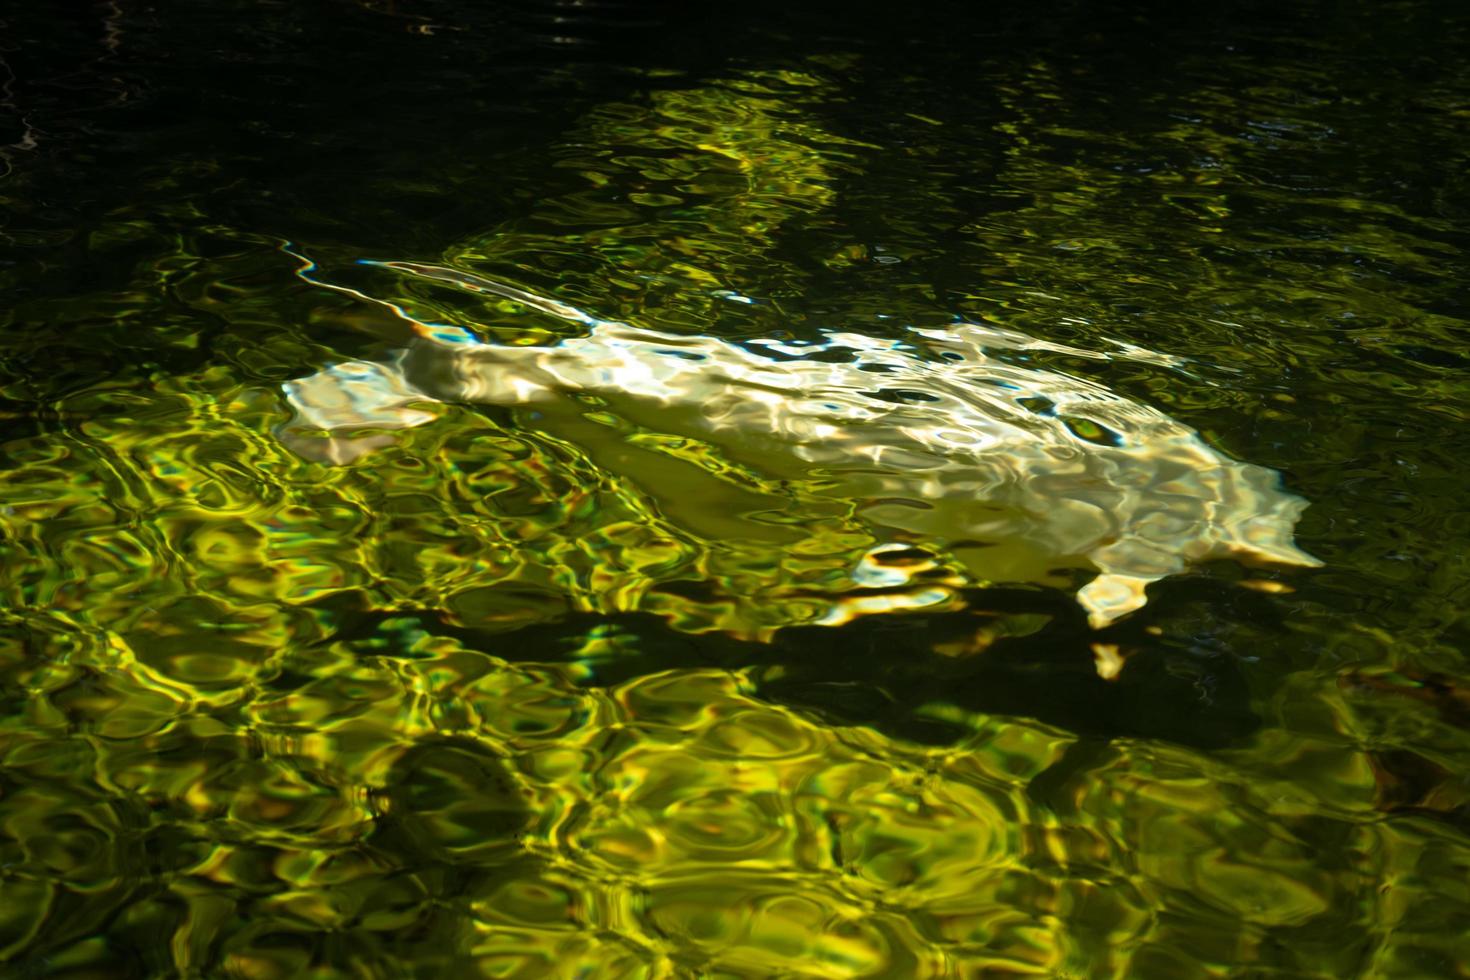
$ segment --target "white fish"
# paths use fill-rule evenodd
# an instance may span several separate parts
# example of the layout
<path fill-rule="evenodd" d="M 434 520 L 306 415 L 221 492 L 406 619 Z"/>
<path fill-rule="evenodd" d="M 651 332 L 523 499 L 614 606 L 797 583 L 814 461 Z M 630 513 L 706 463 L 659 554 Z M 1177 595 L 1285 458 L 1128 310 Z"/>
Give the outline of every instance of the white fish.
<path fill-rule="evenodd" d="M 1096 628 L 1145 605 L 1145 586 L 1197 562 L 1222 557 L 1307 567 L 1321 564 L 1293 543 L 1292 530 L 1307 502 L 1282 490 L 1276 472 L 1228 458 L 1205 444 L 1189 426 L 1086 380 L 1016 362 L 1032 349 L 1095 358 L 1167 359 L 1133 347 L 1105 356 L 986 326 L 965 323 L 943 330 L 911 328 L 904 342 L 830 331 L 817 344 L 724 340 L 659 332 L 595 318 L 576 308 L 465 272 L 437 266 L 394 262 L 381 265 L 476 292 L 492 293 L 584 326 L 585 334 L 547 346 L 508 346 L 481 342 L 466 330 L 426 325 L 391 307 L 414 325 L 418 337 L 390 363 L 350 361 L 284 385 L 294 417 L 282 430 L 287 444 L 301 455 L 342 464 L 393 441 L 390 431 L 424 424 L 435 417 L 418 406 L 434 401 L 538 407 L 552 417 L 586 412 L 580 396 L 595 395 L 603 410 L 650 430 L 697 438 L 774 477 L 822 481 L 828 494 L 856 502 L 867 523 L 954 546 L 986 580 L 1040 580 L 1054 567 L 1093 567 L 1099 574 L 1076 595 Z"/>

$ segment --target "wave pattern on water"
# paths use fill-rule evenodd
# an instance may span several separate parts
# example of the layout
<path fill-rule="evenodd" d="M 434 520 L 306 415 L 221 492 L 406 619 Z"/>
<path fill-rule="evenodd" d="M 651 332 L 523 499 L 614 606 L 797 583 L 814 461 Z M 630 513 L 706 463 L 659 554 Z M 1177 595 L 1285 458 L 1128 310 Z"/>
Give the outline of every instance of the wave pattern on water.
<path fill-rule="evenodd" d="M 11 6 L 0 47 L 0 922 L 0 973 L 24 977 L 812 976 L 1417 977 L 1464 975 L 1469 895 L 1470 565 L 1464 504 L 1470 257 L 1470 22 L 1456 2 L 1173 5 L 1122 25 L 1120 4 L 934 4 L 906 23 L 895 7 L 679 4 L 526 0 Z M 995 366 L 1098 388 L 1167 416 L 1238 473 L 1257 463 L 1310 501 L 1295 534 L 1327 567 L 1247 579 L 1234 561 L 1209 562 L 1152 583 L 1147 607 L 1098 633 L 1059 589 L 970 589 L 964 610 L 923 597 L 977 581 L 967 562 L 911 547 L 804 473 L 782 481 L 727 446 L 734 430 L 677 436 L 589 402 L 538 423 L 529 407 L 414 401 L 434 423 L 358 434 L 383 443 L 350 465 L 322 466 L 282 447 L 283 385 L 350 362 L 371 401 L 412 349 L 455 390 L 453 336 L 494 348 L 575 349 L 599 328 L 469 288 L 464 272 L 625 323 L 607 338 L 721 339 L 718 356 L 843 373 L 859 354 L 830 345 L 837 328 L 934 382 L 944 337 L 964 322 L 1047 344 L 982 350 Z M 456 280 L 354 262 L 415 256 Z M 281 241 L 323 263 L 297 269 Z"/>

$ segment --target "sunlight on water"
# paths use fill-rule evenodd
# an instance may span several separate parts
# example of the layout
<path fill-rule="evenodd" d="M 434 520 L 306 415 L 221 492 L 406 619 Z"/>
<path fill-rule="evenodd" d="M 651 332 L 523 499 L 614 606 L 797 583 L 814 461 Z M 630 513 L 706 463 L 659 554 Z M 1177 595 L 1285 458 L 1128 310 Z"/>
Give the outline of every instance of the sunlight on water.
<path fill-rule="evenodd" d="M 960 8 L 907 23 L 892 10 L 514 0 L 137 6 L 119 1 L 57 15 L 44 4 L 6 15 L 0 68 L 0 858 L 0 976 L 51 979 L 1106 977 L 1127 980 L 1463 976 L 1470 903 L 1470 624 L 1464 493 L 1469 187 L 1467 22 L 1452 4 L 1171 8 L 1123 30 L 1090 5 Z"/>

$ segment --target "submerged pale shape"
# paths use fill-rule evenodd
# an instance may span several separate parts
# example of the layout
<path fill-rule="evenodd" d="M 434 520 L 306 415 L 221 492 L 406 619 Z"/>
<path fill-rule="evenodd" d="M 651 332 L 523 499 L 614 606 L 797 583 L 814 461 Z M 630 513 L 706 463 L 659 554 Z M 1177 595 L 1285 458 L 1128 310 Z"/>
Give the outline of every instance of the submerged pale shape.
<path fill-rule="evenodd" d="M 587 327 L 585 334 L 547 347 L 487 345 L 465 331 L 414 322 L 418 337 L 390 363 L 346 362 L 284 386 L 295 415 L 282 434 L 300 454 L 342 464 L 394 441 L 386 431 L 422 425 L 435 417 L 416 405 L 435 401 L 532 406 L 551 429 L 598 412 L 647 430 L 703 440 L 734 460 L 778 479 L 817 481 L 824 495 L 852 502 L 867 523 L 898 538 L 948 545 L 986 581 L 1041 581 L 1055 568 L 1094 568 L 1100 574 L 1077 593 L 1094 626 L 1103 626 L 1145 604 L 1144 587 L 1194 562 L 1219 557 L 1298 565 L 1320 564 L 1292 542 L 1292 529 L 1306 502 L 1279 489 L 1276 472 L 1225 457 L 1169 416 L 1075 377 L 1017 363 L 1029 350 L 1102 357 L 980 324 L 960 324 L 944 330 L 912 329 L 904 342 L 830 331 L 818 345 L 674 335 L 596 319 L 572 307 L 457 270 L 409 263 L 384 263 L 399 271 L 509 298 Z M 1128 349 L 1108 356 L 1158 360 L 1161 356 Z"/>

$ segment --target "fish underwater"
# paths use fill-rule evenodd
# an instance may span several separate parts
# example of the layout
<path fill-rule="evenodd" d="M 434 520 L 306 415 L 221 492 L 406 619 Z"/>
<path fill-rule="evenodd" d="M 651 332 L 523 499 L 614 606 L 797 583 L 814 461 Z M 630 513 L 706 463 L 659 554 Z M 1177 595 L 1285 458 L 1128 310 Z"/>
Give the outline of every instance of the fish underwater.
<path fill-rule="evenodd" d="M 942 329 L 907 327 L 901 340 L 826 330 L 819 341 L 729 340 L 669 333 L 596 318 L 570 305 L 454 268 L 407 262 L 380 262 L 396 272 L 511 301 L 580 326 L 582 334 L 539 347 L 488 343 L 464 328 L 424 323 L 385 302 L 414 328 L 412 340 L 387 361 L 348 360 L 282 386 L 292 414 L 279 436 L 298 456 L 343 465 L 396 442 L 395 432 L 433 422 L 435 402 L 522 407 L 534 423 L 574 433 L 595 412 L 641 428 L 714 445 L 727 458 L 779 480 L 817 481 L 826 496 L 851 502 L 863 522 L 894 542 L 937 542 L 951 549 L 986 582 L 1051 582 L 1058 568 L 1097 571 L 1075 596 L 1096 629 L 1146 605 L 1146 586 L 1211 558 L 1304 567 L 1321 563 L 1293 543 L 1293 528 L 1307 501 L 1281 489 L 1276 471 L 1225 457 L 1185 424 L 1085 379 L 1025 363 L 1036 351 L 1090 358 L 1120 357 L 1169 363 L 1168 357 L 1125 345 L 1107 355 L 1052 343 L 994 326 L 964 322 Z"/>

